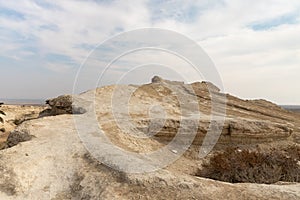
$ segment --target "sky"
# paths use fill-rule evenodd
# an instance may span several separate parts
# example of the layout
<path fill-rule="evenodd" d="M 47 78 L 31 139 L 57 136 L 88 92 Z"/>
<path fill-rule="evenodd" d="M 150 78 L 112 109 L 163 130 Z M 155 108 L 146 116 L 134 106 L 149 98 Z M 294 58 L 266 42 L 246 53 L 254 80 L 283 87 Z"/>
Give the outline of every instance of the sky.
<path fill-rule="evenodd" d="M 120 33 L 146 27 L 161 28 L 171 30 L 184 35 L 194 41 L 203 49 L 213 62 L 223 83 L 224 92 L 246 99 L 266 99 L 279 104 L 300 104 L 300 0 L 294 0 L 285 1 L 279 0 L 214 0 L 184 1 L 170 0 L 166 1 L 156 0 L 119 1 L 115 0 L 73 0 L 52 1 L 26 0 L 0 0 L 0 72 L 1 76 L 0 93 L 0 98 L 45 99 L 63 94 L 72 93 L 76 75 L 81 65 L 94 48 L 102 42 Z M 130 76 L 130 80 L 149 80 L 149 76 L 153 75 L 150 71 L 143 75 Z M 152 66 L 153 71 L 160 71 L 164 66 Z M 81 89 L 89 89 L 87 85 Z M 105 52 L 101 59 L 105 59 Z"/>

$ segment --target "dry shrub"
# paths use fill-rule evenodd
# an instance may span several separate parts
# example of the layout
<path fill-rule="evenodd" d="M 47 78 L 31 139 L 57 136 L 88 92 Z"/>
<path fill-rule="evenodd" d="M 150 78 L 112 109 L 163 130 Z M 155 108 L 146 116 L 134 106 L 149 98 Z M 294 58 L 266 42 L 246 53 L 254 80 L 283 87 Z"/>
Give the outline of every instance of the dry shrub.
<path fill-rule="evenodd" d="M 283 150 L 273 150 L 267 153 L 259 152 L 261 151 L 240 150 L 236 148 L 229 148 L 224 151 L 213 156 L 208 163 L 204 163 L 201 170 L 199 170 L 195 175 L 208 178 L 233 183 L 245 182 L 256 183 L 262 183 L 271 184 L 279 181 L 292 182 L 300 182 L 300 147 L 295 146 L 291 146 Z"/>
<path fill-rule="evenodd" d="M 7 115 L 1 110 L 0 110 L 0 123 L 4 123 L 4 120 L 1 116 L 2 115 Z M 1 109 L 1 107 L 3 104 L 4 103 L 0 102 L 0 107 Z"/>

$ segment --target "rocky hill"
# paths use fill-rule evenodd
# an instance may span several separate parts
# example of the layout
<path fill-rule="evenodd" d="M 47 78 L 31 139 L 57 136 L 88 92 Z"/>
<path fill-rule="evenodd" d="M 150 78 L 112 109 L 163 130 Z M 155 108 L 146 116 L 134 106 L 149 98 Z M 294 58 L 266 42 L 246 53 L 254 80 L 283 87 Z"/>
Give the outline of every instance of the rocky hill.
<path fill-rule="evenodd" d="M 46 101 L 50 107 L 40 113 L 40 118 L 22 122 L 10 134 L 7 141 L 9 148 L 0 151 L 0 199 L 175 199 L 300 199 L 300 184 L 280 182 L 273 184 L 239 183 L 233 184 L 194 176 L 205 161 L 218 152 L 222 152 L 229 147 L 237 147 L 241 149 L 259 149 L 266 152 L 274 148 L 279 149 L 292 145 L 300 145 L 300 116 L 264 100 L 243 100 L 222 92 L 210 82 L 198 82 L 190 84 L 165 80 L 159 77 L 154 77 L 151 83 L 143 85 L 117 85 L 101 87 L 75 96 L 66 95 Z M 213 150 L 204 158 L 199 157 L 200 151 L 209 151 L 212 146 Z"/>

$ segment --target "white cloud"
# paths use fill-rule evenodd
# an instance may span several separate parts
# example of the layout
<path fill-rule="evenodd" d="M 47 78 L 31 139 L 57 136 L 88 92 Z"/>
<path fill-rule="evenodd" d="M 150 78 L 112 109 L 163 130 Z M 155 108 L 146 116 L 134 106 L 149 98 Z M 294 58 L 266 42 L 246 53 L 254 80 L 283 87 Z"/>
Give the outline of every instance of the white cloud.
<path fill-rule="evenodd" d="M 133 4 L 129 4 L 122 1 L 107 5 L 98 4 L 92 1 L 61 1 L 57 2 L 49 1 L 47 2 L 56 8 L 56 9 L 43 8 L 31 1 L 9 1 L 5 2 L 1 2 L 1 6 L 21 13 L 25 16 L 25 20 L 17 20 L 6 18 L 0 18 L 1 26 L 9 30 L 15 31 L 22 35 L 35 37 L 38 45 L 43 54 L 52 53 L 68 55 L 80 63 L 89 51 L 74 47 L 83 44 L 89 44 L 94 45 L 105 39 L 110 35 L 118 28 L 126 29 L 131 28 L 135 28 L 149 24 L 147 20 L 147 11 L 145 6 L 142 5 L 143 1 L 138 1 Z M 55 26 L 54 30 L 42 28 L 41 27 L 50 25 Z"/>
<path fill-rule="evenodd" d="M 218 68 L 223 78 L 224 85 L 228 92 L 238 95 L 244 98 L 267 98 L 278 103 L 290 103 L 295 104 L 300 101 L 300 96 L 294 93 L 290 95 L 290 91 L 296 91 L 300 89 L 298 79 L 294 74 L 300 74 L 300 66 L 299 68 L 300 59 L 299 55 L 300 51 L 300 41 L 299 37 L 300 29 L 300 25 L 283 25 L 269 30 L 261 31 L 255 31 L 247 29 L 242 29 L 233 34 L 221 37 L 207 39 L 201 43 L 213 60 Z M 286 88 L 283 91 L 282 87 Z"/>
<path fill-rule="evenodd" d="M 299 81 L 295 74 L 300 74 L 299 60 L 300 42 L 300 1 L 296 0 L 283 1 L 279 0 L 266 0 L 262 1 L 244 0 L 169 1 L 162 2 L 158 1 L 116 1 L 101 3 L 94 1 L 52 1 L 48 0 L 41 2 L 32 0 L 12 1 L 0 1 L 0 7 L 20 13 L 23 19 L 17 19 L 0 14 L 0 38 L 1 44 L 0 55 L 21 60 L 34 57 L 36 53 L 42 60 L 49 54 L 59 54 L 67 56 L 74 61 L 75 66 L 80 64 L 88 54 L 92 47 L 119 32 L 144 27 L 153 27 L 166 28 L 185 34 L 198 42 L 211 57 L 219 70 L 224 81 L 225 89 L 229 92 L 244 97 L 265 97 L 280 103 L 300 103 L 300 96 L 289 91 L 299 91 Z M 44 60 L 45 68 L 59 73 L 74 69 L 63 61 L 60 63 Z M 261 25 L 267 29 L 253 30 L 253 25 Z M 274 88 L 289 88 L 278 94 Z M 294 18 L 292 22 L 286 21 L 290 18 Z"/>

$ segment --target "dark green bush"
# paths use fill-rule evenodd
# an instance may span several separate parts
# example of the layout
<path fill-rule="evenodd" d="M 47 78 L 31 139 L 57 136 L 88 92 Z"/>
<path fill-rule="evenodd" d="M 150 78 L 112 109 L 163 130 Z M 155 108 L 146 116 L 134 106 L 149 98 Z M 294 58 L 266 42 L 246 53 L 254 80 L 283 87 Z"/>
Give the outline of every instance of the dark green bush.
<path fill-rule="evenodd" d="M 202 169 L 197 171 L 196 175 L 199 176 L 213 179 L 233 183 L 247 182 L 254 183 L 262 183 L 271 184 L 279 181 L 292 182 L 300 182 L 300 147 L 291 146 L 283 150 L 273 150 L 267 153 L 264 153 L 259 151 L 241 150 L 232 148 L 226 149 L 223 153 L 218 153 L 211 158 L 209 162 L 203 164 Z"/>

